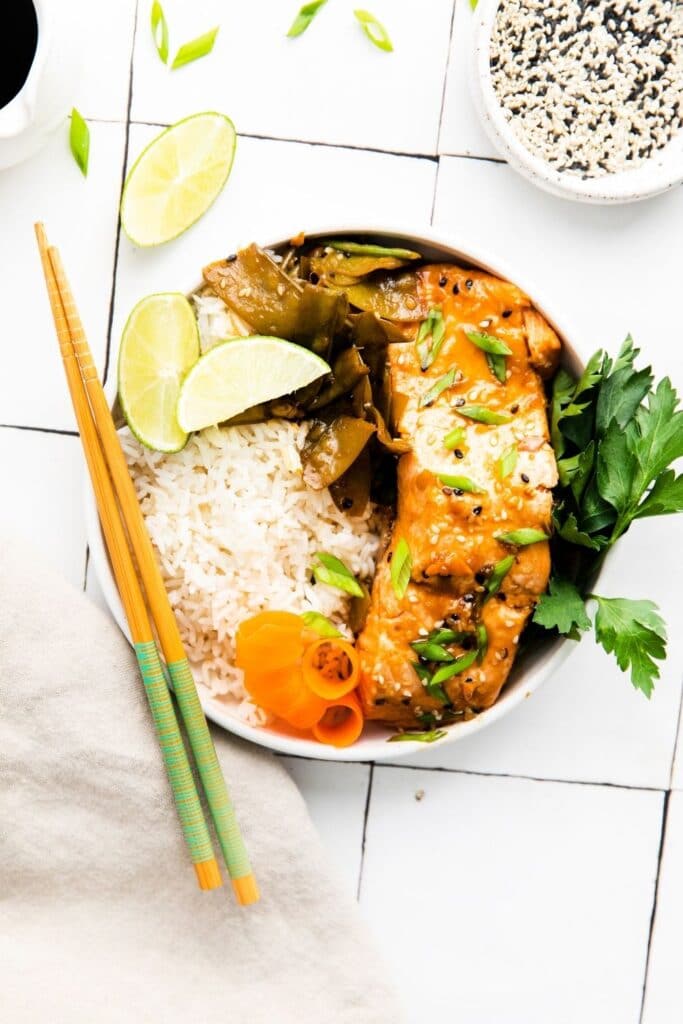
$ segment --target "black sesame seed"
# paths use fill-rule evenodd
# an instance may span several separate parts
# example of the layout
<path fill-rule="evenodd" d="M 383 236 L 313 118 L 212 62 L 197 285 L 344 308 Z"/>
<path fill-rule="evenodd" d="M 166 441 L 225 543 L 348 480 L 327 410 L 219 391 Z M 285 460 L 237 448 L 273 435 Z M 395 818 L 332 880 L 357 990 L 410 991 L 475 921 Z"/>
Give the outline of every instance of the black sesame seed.
<path fill-rule="evenodd" d="M 448 496 L 452 495 L 453 491 L 453 489 L 445 485 L 442 489 L 443 494 Z"/>
<path fill-rule="evenodd" d="M 465 493 L 462 489 L 458 488 L 455 488 L 454 487 L 453 492 L 456 496 L 461 496 Z"/>
<path fill-rule="evenodd" d="M 465 603 L 470 604 L 474 603 L 475 597 L 474 593 L 469 592 L 463 595 L 463 599 Z"/>
<path fill-rule="evenodd" d="M 456 399 L 455 404 L 456 407 L 460 407 L 465 405 L 465 399 L 462 397 L 458 397 L 460 398 Z"/>
<path fill-rule="evenodd" d="M 401 703 L 405 706 L 409 706 L 411 702 L 411 698 L 409 697 L 403 697 Z"/>
<path fill-rule="evenodd" d="M 309 279 L 312 284 L 318 284 L 319 280 L 319 277 L 317 273 L 313 272 L 312 271 L 309 275 Z"/>
<path fill-rule="evenodd" d="M 500 591 L 496 594 L 497 601 L 498 600 L 504 602 L 507 600 L 506 594 L 504 592 Z"/>
<path fill-rule="evenodd" d="M 473 515 L 478 516 L 481 514 L 483 506 L 479 505 L 475 506 L 472 510 Z"/>
<path fill-rule="evenodd" d="M 390 551 L 387 556 L 387 563 L 390 563 L 392 559 L 393 555 L 393 552 Z"/>
<path fill-rule="evenodd" d="M 229 255 L 226 258 L 226 263 L 230 263 L 234 262 L 237 258 L 237 254 L 234 253 Z"/>
<path fill-rule="evenodd" d="M 478 571 L 475 575 L 475 581 L 480 584 L 484 584 L 487 578 L 487 574 L 482 571 Z"/>
<path fill-rule="evenodd" d="M 458 295 L 460 290 L 459 285 L 455 283 L 452 288 L 452 292 L 454 295 Z"/>
<path fill-rule="evenodd" d="M 352 508 L 354 503 L 352 498 L 344 497 L 341 502 L 342 508 L 344 510 L 348 510 Z"/>
<path fill-rule="evenodd" d="M 456 459 L 460 459 L 464 458 L 464 454 L 461 449 L 457 448 L 456 448 L 453 453 L 456 458 Z"/>
<path fill-rule="evenodd" d="M 524 483 L 529 483 L 529 476 L 525 473 L 521 473 L 521 478 Z"/>
<path fill-rule="evenodd" d="M 516 414 L 518 412 L 519 408 L 519 404 L 515 403 L 514 405 L 510 407 L 510 411 L 512 414 Z"/>
<path fill-rule="evenodd" d="M 505 319 L 509 318 L 512 314 L 512 310 L 504 310 L 501 315 Z"/>
<path fill-rule="evenodd" d="M 465 678 L 467 679 L 465 680 L 467 683 L 471 683 L 473 681 L 473 677 L 470 676 Z"/>
<path fill-rule="evenodd" d="M 468 278 L 465 282 L 465 286 L 467 290 L 470 290 L 473 286 L 473 280 Z"/>
<path fill-rule="evenodd" d="M 375 706 L 381 706 L 385 704 L 386 704 L 386 698 L 376 698 L 374 704 L 375 702 Z"/>
<path fill-rule="evenodd" d="M 446 276 L 442 276 L 439 280 L 439 286 L 444 288 L 447 284 L 447 278 Z"/>

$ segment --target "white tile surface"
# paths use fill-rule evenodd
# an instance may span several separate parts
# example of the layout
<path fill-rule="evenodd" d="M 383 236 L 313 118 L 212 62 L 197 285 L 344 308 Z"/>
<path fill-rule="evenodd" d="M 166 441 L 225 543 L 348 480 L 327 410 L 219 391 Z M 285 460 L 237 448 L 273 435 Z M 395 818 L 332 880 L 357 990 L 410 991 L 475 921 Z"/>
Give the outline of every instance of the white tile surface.
<path fill-rule="evenodd" d="M 360 899 L 407 1006 L 409 1023 L 455 1020 L 477 1024 L 638 1024 L 652 898 L 656 871 L 662 794 L 620 789 L 473 777 L 393 768 L 375 768 Z M 417 790 L 425 791 L 421 801 L 414 799 Z"/>
<path fill-rule="evenodd" d="M 33 545 L 42 555 L 78 588 L 83 586 L 86 546 L 82 494 L 82 459 L 80 441 L 76 437 L 5 428 L 0 428 L 0 461 L 3 479 L 3 499 L 0 503 L 0 531 L 4 540 L 14 535 Z"/>
<path fill-rule="evenodd" d="M 447 747 L 426 748 L 411 760 L 415 764 L 488 772 L 666 788 L 669 784 L 675 741 L 683 671 L 683 639 L 680 628 L 680 581 L 682 566 L 680 524 L 673 518 L 639 522 L 621 542 L 604 572 L 599 591 L 607 596 L 647 597 L 658 602 L 669 627 L 669 655 L 650 702 L 634 689 L 613 660 L 587 635 L 553 678 L 508 716 L 476 735 Z M 660 561 L 663 547 L 668 553 L 664 564 Z"/>
<path fill-rule="evenodd" d="M 683 874 L 680 869 L 683 862 L 683 793 L 672 793 L 669 803 L 657 898 L 657 908 L 653 927 L 647 985 L 642 1024 L 680 1024 L 683 1004 L 683 975 L 681 971 L 681 950 L 683 946 Z"/>
<path fill-rule="evenodd" d="M 455 13 L 448 65 L 448 69 L 439 142 L 439 153 L 484 157 L 501 158 L 482 127 L 470 92 L 472 40 L 472 30 L 474 17 L 469 0 L 455 0 Z"/>
<path fill-rule="evenodd" d="M 609 207 L 573 203 L 542 193 L 506 165 L 447 157 L 440 162 L 434 220 L 434 225 L 502 258 L 537 300 L 546 304 L 570 332 L 581 355 L 589 354 L 600 346 L 615 351 L 629 331 L 659 375 L 668 374 L 679 384 L 683 381 L 683 350 L 671 329 L 672 305 L 679 291 L 683 258 L 683 233 L 673 227 L 683 222 L 683 191 L 681 187 L 647 202 Z"/>
<path fill-rule="evenodd" d="M 282 762 L 302 792 L 312 819 L 329 854 L 331 863 L 354 899 L 357 893 L 360 873 L 365 809 L 367 797 L 370 769 L 367 765 L 312 761 L 298 758 L 283 757 Z"/>
<path fill-rule="evenodd" d="M 407 219 L 428 223 L 435 185 L 436 164 L 430 160 L 311 145 L 240 138 L 230 181 L 207 216 L 177 240 L 157 250 L 137 250 L 125 236 L 120 239 L 113 337 L 115 351 L 124 323 L 134 303 L 153 291 L 190 290 L 200 282 L 202 266 L 251 241 L 270 242 L 311 225 L 390 220 L 398 214 Z M 131 131 L 130 160 L 148 143 L 157 130 L 146 126 L 134 125 Z"/>
<path fill-rule="evenodd" d="M 385 24 L 394 45 L 394 53 L 384 53 L 369 43 L 353 16 L 353 4 L 328 3 L 303 35 L 292 40 L 285 37 L 299 5 L 298 0 L 285 4 L 280 0 L 254 0 L 236 7 L 219 0 L 200 0 L 192 4 L 169 0 L 164 5 L 171 32 L 171 56 L 182 43 L 219 24 L 221 29 L 211 56 L 173 72 L 161 64 L 154 49 L 143 4 L 137 36 L 132 114 L 133 120 L 168 123 L 201 109 L 218 109 L 232 117 L 240 133 L 368 147 L 405 152 L 435 153 L 448 49 L 453 0 L 429 0 L 429 17 L 419 17 L 413 0 L 373 0 L 372 13 Z"/>
<path fill-rule="evenodd" d="M 118 202 L 123 161 L 125 130 L 123 125 L 91 124 L 91 151 L 89 176 L 84 180 L 68 149 L 68 128 L 58 131 L 43 151 L 19 167 L 0 172 L 0 266 L 0 336 L 3 340 L 3 371 L 0 375 L 0 423 L 72 429 L 76 428 L 66 388 L 33 230 L 34 221 L 43 220 L 51 242 L 60 248 L 98 367 L 103 365 L 112 285 Z"/>
<path fill-rule="evenodd" d="M 125 121 L 127 112 L 135 14 L 137 0 L 113 0 L 113 2 L 96 4 L 96 13 L 83 19 L 83 67 L 75 104 L 84 117 L 105 120 Z M 146 25 L 152 0 L 140 0 L 140 18 Z"/>

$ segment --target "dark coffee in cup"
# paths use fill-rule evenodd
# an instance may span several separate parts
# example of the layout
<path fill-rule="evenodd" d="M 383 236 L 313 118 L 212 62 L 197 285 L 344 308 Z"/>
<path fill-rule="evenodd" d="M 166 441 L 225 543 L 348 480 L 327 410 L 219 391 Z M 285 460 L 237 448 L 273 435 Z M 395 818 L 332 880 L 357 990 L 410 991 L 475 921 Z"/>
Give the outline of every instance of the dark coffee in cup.
<path fill-rule="evenodd" d="M 33 0 L 0 0 L 4 6 L 3 31 L 3 52 L 0 61 L 0 108 L 6 106 L 23 88 L 35 58 L 38 41 L 38 22 Z"/>

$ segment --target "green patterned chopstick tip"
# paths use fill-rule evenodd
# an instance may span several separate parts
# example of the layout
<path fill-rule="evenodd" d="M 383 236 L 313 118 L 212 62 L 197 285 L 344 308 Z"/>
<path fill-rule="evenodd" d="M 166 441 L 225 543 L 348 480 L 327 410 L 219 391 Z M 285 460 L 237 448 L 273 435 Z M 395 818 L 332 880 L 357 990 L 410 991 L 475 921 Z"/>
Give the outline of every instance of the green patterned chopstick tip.
<path fill-rule="evenodd" d="M 183 831 L 194 864 L 213 859 L 215 855 L 188 759 L 165 679 L 161 660 L 154 641 L 135 643 L 135 650 L 141 675 L 152 714 L 163 758 Z"/>
<path fill-rule="evenodd" d="M 167 665 L 197 767 L 200 775 L 215 828 L 230 876 L 233 880 L 250 875 L 252 871 L 247 851 L 240 831 L 235 812 L 201 705 L 188 661 L 182 658 Z"/>

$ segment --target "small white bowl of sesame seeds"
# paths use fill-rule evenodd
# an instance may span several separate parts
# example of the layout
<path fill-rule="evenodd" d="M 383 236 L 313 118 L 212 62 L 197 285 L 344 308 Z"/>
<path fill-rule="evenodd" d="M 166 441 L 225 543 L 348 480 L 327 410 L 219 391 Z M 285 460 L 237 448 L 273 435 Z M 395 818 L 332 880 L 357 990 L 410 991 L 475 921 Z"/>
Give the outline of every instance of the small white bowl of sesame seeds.
<path fill-rule="evenodd" d="M 474 25 L 472 82 L 474 98 L 487 133 L 502 155 L 515 169 L 543 189 L 566 198 L 595 203 L 623 203 L 645 199 L 683 182 L 683 5 L 677 0 L 524 0 L 479 0 Z"/>

